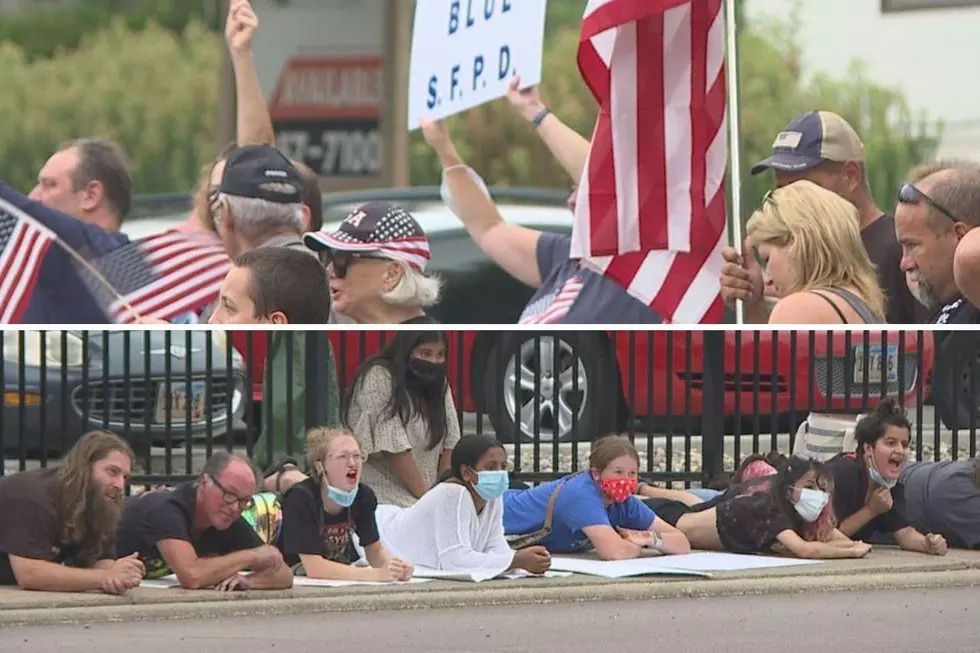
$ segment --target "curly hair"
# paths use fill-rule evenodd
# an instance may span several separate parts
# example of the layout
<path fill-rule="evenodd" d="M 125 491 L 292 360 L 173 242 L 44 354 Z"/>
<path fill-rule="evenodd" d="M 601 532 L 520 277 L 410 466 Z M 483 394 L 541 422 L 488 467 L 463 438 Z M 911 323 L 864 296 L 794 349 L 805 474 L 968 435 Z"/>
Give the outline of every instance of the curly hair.
<path fill-rule="evenodd" d="M 62 542 L 79 543 L 79 556 L 84 562 L 92 563 L 114 538 L 120 510 L 106 517 L 94 502 L 101 499 L 93 478 L 93 467 L 95 463 L 118 451 L 129 457 L 130 461 L 136 460 L 131 445 L 115 433 L 103 430 L 96 430 L 84 434 L 65 455 L 58 469 L 58 476 L 61 488 L 61 507 L 64 518 L 61 534 Z"/>

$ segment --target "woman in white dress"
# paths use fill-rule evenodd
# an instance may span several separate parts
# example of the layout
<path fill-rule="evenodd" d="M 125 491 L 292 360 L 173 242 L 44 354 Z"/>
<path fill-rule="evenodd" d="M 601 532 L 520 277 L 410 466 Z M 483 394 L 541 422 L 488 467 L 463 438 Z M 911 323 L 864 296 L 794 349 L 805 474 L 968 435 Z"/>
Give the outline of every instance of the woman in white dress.
<path fill-rule="evenodd" d="M 380 505 L 377 515 L 382 544 L 389 553 L 419 567 L 459 573 L 475 572 L 495 576 L 507 571 L 521 569 L 538 575 L 550 569 L 550 556 L 544 547 L 536 546 L 517 551 L 510 548 L 504 536 L 502 495 L 509 486 L 506 451 L 496 439 L 481 434 L 463 437 L 452 451 L 450 468 L 443 473 L 438 483 L 409 508 Z"/>

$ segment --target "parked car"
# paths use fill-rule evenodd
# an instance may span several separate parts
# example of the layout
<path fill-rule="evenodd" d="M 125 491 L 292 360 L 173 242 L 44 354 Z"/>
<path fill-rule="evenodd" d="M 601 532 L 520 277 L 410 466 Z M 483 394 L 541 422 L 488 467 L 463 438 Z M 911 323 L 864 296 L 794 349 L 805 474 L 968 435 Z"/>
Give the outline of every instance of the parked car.
<path fill-rule="evenodd" d="M 593 332 L 453 331 L 450 335 L 449 376 L 460 411 L 486 413 L 500 439 L 512 441 L 517 431 L 526 440 L 538 435 L 542 441 L 577 439 L 586 440 L 625 427 L 632 419 L 647 419 L 657 433 L 670 428 L 682 434 L 686 419 L 700 419 L 704 400 L 704 332 L 632 331 Z M 909 405 L 928 397 L 935 355 L 933 339 L 910 332 L 863 333 L 820 332 L 728 331 L 724 333 L 724 415 L 733 422 L 737 414 L 742 432 L 750 433 L 758 424 L 767 431 L 774 416 L 783 428 L 795 428 L 811 409 L 858 413 L 876 405 L 882 396 L 902 395 Z M 329 332 L 342 391 L 346 390 L 361 363 L 391 339 L 395 331 Z M 239 351 L 250 351 L 254 401 L 261 402 L 266 340 L 264 332 L 233 332 L 232 341 Z M 795 423 L 785 424 L 794 415 Z"/>
<path fill-rule="evenodd" d="M 105 427 L 123 436 L 141 451 L 156 443 L 201 437 L 243 427 L 245 365 L 242 357 L 232 350 L 230 360 L 227 341 L 223 332 L 103 331 L 5 331 L 3 335 L 3 378 L 4 402 L 0 430 L 0 443 L 5 454 L 14 452 L 62 454 L 86 431 Z"/>
<path fill-rule="evenodd" d="M 375 190 L 324 194 L 324 228 L 334 230 L 353 208 L 369 200 L 388 200 L 398 202 L 419 221 L 429 238 L 432 257 L 427 271 L 441 277 L 444 283 L 440 302 L 428 312 L 444 323 L 467 324 L 515 324 L 534 290 L 510 276 L 485 255 L 468 234 L 460 221 L 443 203 L 436 187 L 418 187 Z M 567 192 L 559 190 L 492 188 L 491 192 L 503 217 L 511 223 L 542 231 L 571 233 L 572 215 L 566 206 Z M 173 211 L 181 203 L 170 196 L 164 205 L 169 212 L 126 220 L 122 230 L 132 238 L 140 238 L 176 227 L 186 219 L 186 211 Z"/>

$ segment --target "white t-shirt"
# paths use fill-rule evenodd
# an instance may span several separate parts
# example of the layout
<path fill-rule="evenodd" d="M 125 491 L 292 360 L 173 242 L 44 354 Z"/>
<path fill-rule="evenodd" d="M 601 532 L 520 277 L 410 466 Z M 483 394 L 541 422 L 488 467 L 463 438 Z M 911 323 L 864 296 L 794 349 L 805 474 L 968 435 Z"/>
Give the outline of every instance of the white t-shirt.
<path fill-rule="evenodd" d="M 376 514 L 382 543 L 390 555 L 401 558 L 417 566 L 452 572 L 488 572 L 496 575 L 507 570 L 512 563 L 515 552 L 510 548 L 504 536 L 502 498 L 487 502 L 481 514 L 477 514 L 473 500 L 468 490 L 457 483 L 444 482 L 435 486 L 410 507 L 406 508 L 390 505 L 380 505 Z"/>

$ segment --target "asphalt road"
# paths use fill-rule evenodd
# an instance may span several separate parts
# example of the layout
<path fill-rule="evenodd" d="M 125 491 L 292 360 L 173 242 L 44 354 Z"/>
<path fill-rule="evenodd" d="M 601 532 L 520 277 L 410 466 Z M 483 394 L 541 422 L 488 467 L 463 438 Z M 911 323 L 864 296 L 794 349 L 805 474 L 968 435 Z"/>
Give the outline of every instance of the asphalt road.
<path fill-rule="evenodd" d="M 408 653 L 442 651 L 457 653 L 497 652 L 660 651 L 701 653 L 712 650 L 741 651 L 789 648 L 796 653 L 860 650 L 865 653 L 918 653 L 922 652 L 973 653 L 977 650 L 977 621 L 980 611 L 975 589 L 916 590 L 863 593 L 817 593 L 788 597 L 780 595 L 628 602 L 515 606 L 473 609 L 435 609 L 185 621 L 29 627 L 0 632 L 3 652 L 60 653 L 67 648 L 105 653 L 151 653 L 225 653 L 231 650 L 282 651 L 320 653 L 326 648 L 360 652 Z"/>

